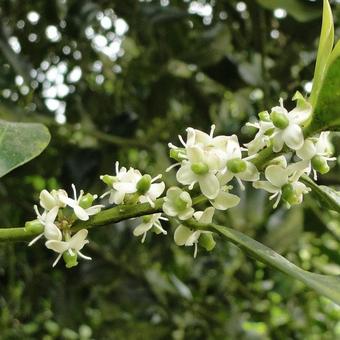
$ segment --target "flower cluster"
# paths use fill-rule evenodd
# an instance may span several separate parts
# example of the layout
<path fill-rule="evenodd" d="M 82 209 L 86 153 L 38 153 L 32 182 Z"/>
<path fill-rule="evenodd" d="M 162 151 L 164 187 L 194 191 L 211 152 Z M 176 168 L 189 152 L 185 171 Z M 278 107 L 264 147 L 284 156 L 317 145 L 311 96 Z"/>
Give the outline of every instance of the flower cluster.
<path fill-rule="evenodd" d="M 46 238 L 45 246 L 59 254 L 53 264 L 53 268 L 63 255 L 67 268 L 77 265 L 77 259 L 78 255 L 83 258 L 90 260 L 91 258 L 82 254 L 80 251 L 88 242 L 87 237 L 88 232 L 85 228 L 80 230 L 71 237 L 72 226 L 76 220 L 88 221 L 89 217 L 98 213 L 105 206 L 101 205 L 92 205 L 93 201 L 97 198 L 97 195 L 86 194 L 81 190 L 78 197 L 75 186 L 72 184 L 74 199 L 68 197 L 67 191 L 61 190 L 53 190 L 50 192 L 43 190 L 40 194 L 40 206 L 45 210 L 41 213 L 36 205 L 34 207 L 37 217 L 36 221 L 26 223 L 26 228 L 29 228 L 33 223 L 35 226 L 37 221 L 43 228 L 43 232 L 30 242 L 29 247 L 37 241 L 43 236 Z"/>
<path fill-rule="evenodd" d="M 140 223 L 134 228 L 133 235 L 142 237 L 143 243 L 149 231 L 167 236 L 167 232 L 160 222 L 169 220 L 161 214 L 177 219 L 179 223 L 174 233 L 174 242 L 180 246 L 194 246 L 194 257 L 196 257 L 199 245 L 209 251 L 213 249 L 215 245 L 212 232 L 205 227 L 212 223 L 215 210 L 226 210 L 239 204 L 241 198 L 232 192 L 235 183 L 244 191 L 246 182 L 250 182 L 254 188 L 266 190 L 270 194 L 269 199 L 274 201 L 274 209 L 282 202 L 288 207 L 302 203 L 304 195 L 311 190 L 301 181 L 301 176 L 313 174 L 315 180 L 318 173 L 324 174 L 329 171 L 328 161 L 336 160 L 331 155 L 331 147 L 328 140 L 329 132 L 322 132 L 318 135 L 305 137 L 303 131 L 304 126 L 311 120 L 312 107 L 298 91 L 292 99 L 297 101 L 296 107 L 290 111 L 285 108 L 282 98 L 279 106 L 273 107 L 270 112 L 266 111 L 259 113 L 259 120 L 245 125 L 255 128 L 257 132 L 250 142 L 241 146 L 236 135 L 228 136 L 224 135 L 214 136 L 215 124 L 209 134 L 190 127 L 186 129 L 186 140 L 180 136 L 181 147 L 169 144 L 171 158 L 177 161 L 165 171 L 176 169 L 177 186 L 169 187 L 164 198 L 160 198 L 165 189 L 165 182 L 159 181 L 162 175 L 152 177 L 133 168 L 122 167 L 116 162 L 114 175 L 104 175 L 99 177 L 110 189 L 99 198 L 108 197 L 108 204 L 133 206 L 140 203 L 149 204 L 151 213 L 141 217 Z M 44 209 L 42 213 L 34 206 L 37 216 L 37 222 L 43 226 L 43 233 L 30 242 L 29 246 L 43 236 L 47 239 L 45 246 L 59 254 L 53 266 L 63 257 L 68 268 L 77 264 L 77 256 L 87 259 L 80 251 L 88 241 L 86 228 L 73 233 L 72 226 L 76 220 L 86 221 L 90 216 L 98 213 L 104 206 L 91 204 L 98 196 L 80 192 L 79 197 L 73 184 L 74 198 L 69 198 L 64 190 L 42 191 L 40 195 L 40 206 Z M 271 148 L 273 157 L 259 170 L 255 165 L 254 159 L 258 159 L 263 148 Z M 197 201 L 205 201 L 210 204 L 204 211 L 195 211 L 194 207 Z M 195 188 L 202 194 L 193 199 L 191 194 Z"/>

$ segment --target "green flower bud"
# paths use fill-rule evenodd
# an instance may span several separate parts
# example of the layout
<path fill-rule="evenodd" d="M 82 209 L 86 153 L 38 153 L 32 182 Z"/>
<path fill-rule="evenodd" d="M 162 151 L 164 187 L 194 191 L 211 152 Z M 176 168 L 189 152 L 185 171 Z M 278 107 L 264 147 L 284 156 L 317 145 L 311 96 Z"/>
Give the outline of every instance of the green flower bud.
<path fill-rule="evenodd" d="M 35 220 L 29 221 L 25 223 L 25 230 L 31 232 L 38 233 L 36 234 L 41 233 L 44 231 L 44 227 L 37 219 Z"/>
<path fill-rule="evenodd" d="M 179 197 L 177 197 L 174 202 L 174 204 L 176 208 L 178 211 L 182 211 L 186 209 L 187 207 L 187 202 L 182 199 Z"/>
<path fill-rule="evenodd" d="M 329 172 L 330 169 L 327 163 L 327 161 L 324 157 L 317 155 L 313 157 L 311 161 L 313 168 L 321 174 L 325 174 L 325 173 Z"/>
<path fill-rule="evenodd" d="M 75 252 L 72 256 L 69 252 L 70 251 L 67 251 L 63 253 L 63 260 L 64 258 L 66 268 L 70 268 L 74 267 L 78 265 L 77 259 L 77 255 Z"/>
<path fill-rule="evenodd" d="M 174 159 L 178 162 L 179 162 L 186 158 L 185 149 L 183 148 L 178 148 L 176 149 L 170 149 L 170 158 Z"/>
<path fill-rule="evenodd" d="M 228 170 L 232 172 L 233 173 L 239 173 L 244 171 L 247 169 L 247 165 L 245 161 L 244 160 L 235 158 L 227 161 L 227 166 Z"/>
<path fill-rule="evenodd" d="M 215 242 L 212 234 L 210 233 L 202 233 L 200 236 L 199 240 L 199 244 L 208 251 L 209 251 L 213 250 L 216 244 L 216 242 Z"/>
<path fill-rule="evenodd" d="M 80 207 L 83 207 L 81 208 L 86 209 L 92 206 L 93 201 L 97 198 L 97 195 L 93 195 L 89 193 L 85 194 L 87 195 L 83 195 L 79 203 Z"/>
<path fill-rule="evenodd" d="M 208 173 L 209 172 L 209 168 L 208 165 L 202 162 L 198 162 L 200 163 L 194 163 L 191 165 L 191 169 L 195 174 L 199 175 L 203 175 Z"/>
<path fill-rule="evenodd" d="M 137 189 L 138 193 L 142 195 L 146 193 L 150 188 L 152 179 L 150 175 L 146 174 L 147 175 L 143 175 L 141 179 L 137 182 Z"/>
<path fill-rule="evenodd" d="M 288 183 L 289 184 L 285 184 L 282 188 L 282 199 L 291 205 L 298 204 L 299 202 L 299 198 L 292 184 Z"/>
<path fill-rule="evenodd" d="M 269 121 L 271 121 L 270 116 L 268 112 L 269 111 L 263 111 L 259 113 L 258 116 L 261 121 L 271 122 Z"/>
<path fill-rule="evenodd" d="M 104 175 L 102 176 L 100 176 L 100 178 L 103 182 L 109 186 L 113 186 L 111 185 L 117 181 L 116 176 Z"/>
<path fill-rule="evenodd" d="M 289 125 L 289 121 L 287 116 L 281 112 L 273 111 L 270 115 L 272 121 L 275 126 L 280 129 L 284 129 Z"/>

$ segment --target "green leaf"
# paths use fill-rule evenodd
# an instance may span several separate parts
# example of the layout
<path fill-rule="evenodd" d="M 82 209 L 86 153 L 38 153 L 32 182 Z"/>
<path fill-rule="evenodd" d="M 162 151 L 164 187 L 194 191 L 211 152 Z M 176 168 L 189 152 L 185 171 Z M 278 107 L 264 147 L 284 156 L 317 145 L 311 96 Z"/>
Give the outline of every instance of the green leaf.
<path fill-rule="evenodd" d="M 340 193 L 331 188 L 330 188 L 326 186 L 318 185 L 311 179 L 308 176 L 304 175 L 301 177 L 301 181 L 305 183 L 306 185 L 312 189 L 313 193 L 318 200 L 321 205 L 326 208 L 337 212 L 340 213 Z"/>
<path fill-rule="evenodd" d="M 326 75 L 329 59 L 334 43 L 334 26 L 332 12 L 328 0 L 324 0 L 323 5 L 323 9 L 322 24 L 319 44 L 314 74 L 313 81 L 313 85 L 312 92 L 310 96 L 310 102 L 314 108 L 318 99 L 319 93 L 323 85 L 323 82 Z"/>
<path fill-rule="evenodd" d="M 327 297 L 340 306 L 340 277 L 334 276 L 316 274 L 303 270 L 290 262 L 285 258 L 266 246 L 240 232 L 233 229 L 218 225 L 211 224 L 211 226 L 230 241 L 260 261 L 306 284 L 310 288 Z"/>
<path fill-rule="evenodd" d="M 340 42 L 339 40 L 330 56 L 327 68 L 327 73 L 323 82 L 322 88 L 320 90 L 313 113 L 310 125 L 306 128 L 305 132 L 306 136 L 324 130 L 340 130 Z"/>
<path fill-rule="evenodd" d="M 5 174 L 36 157 L 46 148 L 50 140 L 50 135 L 48 130 L 44 125 L 35 123 L 17 123 L 0 120 L 0 177 L 4 176 Z"/>
<path fill-rule="evenodd" d="M 287 11 L 287 13 L 291 16 L 296 20 L 300 22 L 307 22 L 313 20 L 317 18 L 321 15 L 321 11 L 312 7 L 311 5 L 307 5 L 297 0 L 256 0 L 260 5 L 267 9 L 274 10 L 278 8 L 281 8 Z"/>

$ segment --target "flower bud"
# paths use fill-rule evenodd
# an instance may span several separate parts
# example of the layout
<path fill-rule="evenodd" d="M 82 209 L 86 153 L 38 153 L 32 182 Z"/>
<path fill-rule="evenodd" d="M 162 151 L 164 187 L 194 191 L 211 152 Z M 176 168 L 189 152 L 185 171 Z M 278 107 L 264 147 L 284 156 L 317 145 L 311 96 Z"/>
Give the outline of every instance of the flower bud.
<path fill-rule="evenodd" d="M 136 186 L 138 193 L 142 195 L 146 193 L 150 188 L 152 179 L 150 175 L 146 174 L 147 175 L 143 175 L 141 179 L 138 181 Z"/>
<path fill-rule="evenodd" d="M 275 126 L 280 129 L 285 129 L 289 124 L 289 120 L 287 116 L 283 113 L 275 111 L 272 111 L 270 115 L 272 121 Z"/>
<path fill-rule="evenodd" d="M 239 173 L 244 171 L 247 169 L 247 165 L 245 161 L 241 159 L 236 158 L 227 161 L 227 166 L 228 170 L 232 172 L 233 173 Z"/>
<path fill-rule="evenodd" d="M 100 178 L 103 182 L 109 186 L 113 186 L 111 185 L 117 181 L 116 176 L 105 175 L 101 175 L 103 176 L 100 176 Z"/>
<path fill-rule="evenodd" d="M 69 252 L 70 251 L 67 251 L 63 253 L 63 260 L 64 258 L 66 268 L 70 268 L 74 267 L 78 265 L 77 259 L 77 255 L 75 252 L 72 256 Z"/>
<path fill-rule="evenodd" d="M 269 111 L 263 111 L 259 113 L 258 116 L 261 121 L 271 122 L 269 121 L 271 121 L 270 116 L 268 112 Z"/>
<path fill-rule="evenodd" d="M 199 244 L 208 251 L 209 251 L 213 250 L 216 244 L 216 242 L 215 242 L 212 234 L 210 233 L 202 233 L 199 239 Z"/>
<path fill-rule="evenodd" d="M 82 196 L 82 197 L 79 203 L 80 207 L 83 207 L 81 208 L 86 209 L 92 206 L 93 201 L 97 198 L 97 195 L 93 195 L 89 193 L 85 194 L 87 195 Z"/>
<path fill-rule="evenodd" d="M 181 161 L 186 158 L 185 148 L 177 148 L 175 149 L 170 149 L 170 158 L 174 159 L 178 162 L 182 162 Z"/>
<path fill-rule="evenodd" d="M 203 175 L 208 173 L 209 172 L 209 168 L 208 165 L 202 162 L 197 162 L 199 163 L 193 163 L 191 166 L 191 170 L 197 175 Z"/>
<path fill-rule="evenodd" d="M 37 233 L 42 233 L 44 231 L 44 227 L 37 219 L 35 220 L 29 221 L 25 223 L 25 231 L 33 232 L 39 234 Z"/>

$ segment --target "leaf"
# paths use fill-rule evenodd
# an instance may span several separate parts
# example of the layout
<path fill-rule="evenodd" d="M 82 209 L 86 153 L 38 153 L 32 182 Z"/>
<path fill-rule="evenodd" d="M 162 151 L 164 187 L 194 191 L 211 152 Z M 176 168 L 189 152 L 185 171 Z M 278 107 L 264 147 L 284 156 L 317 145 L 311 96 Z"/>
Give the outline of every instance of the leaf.
<path fill-rule="evenodd" d="M 5 174 L 27 162 L 39 155 L 46 147 L 50 140 L 50 135 L 48 130 L 44 125 L 36 123 L 22 123 L 8 122 L 0 119 L 0 177 L 4 176 Z"/>
<path fill-rule="evenodd" d="M 218 225 L 211 224 L 211 226 L 230 241 L 260 261 L 304 283 L 310 288 L 314 289 L 318 293 L 327 297 L 340 306 L 340 277 L 334 276 L 316 274 L 303 270 L 292 263 L 285 258 L 266 246 L 240 232 L 233 229 Z"/>
<path fill-rule="evenodd" d="M 260 5 L 267 9 L 274 10 L 278 8 L 282 8 L 283 9 L 296 20 L 300 22 L 307 22 L 313 20 L 317 18 L 321 15 L 321 11 L 303 3 L 297 0 L 256 0 Z"/>
<path fill-rule="evenodd" d="M 309 135 L 316 132 L 324 130 L 340 130 L 340 42 L 339 40 L 329 58 L 329 64 L 327 67 L 327 72 L 321 89 L 313 112 L 312 121 L 305 131 L 306 135 Z"/>
<path fill-rule="evenodd" d="M 326 75 L 329 58 L 333 47 L 334 41 L 334 26 L 332 12 L 328 0 L 324 0 L 323 5 L 323 9 L 322 24 L 319 44 L 314 74 L 313 81 L 313 86 L 312 91 L 310 97 L 310 102 L 314 108 L 318 99 L 319 93 L 323 85 L 323 81 Z"/>
<path fill-rule="evenodd" d="M 340 213 L 340 193 L 331 188 L 330 188 L 326 186 L 318 185 L 311 179 L 308 176 L 304 175 L 301 177 L 301 181 L 312 189 L 313 193 L 318 199 L 319 203 L 324 207 L 328 209 L 333 210 L 339 213 Z"/>

